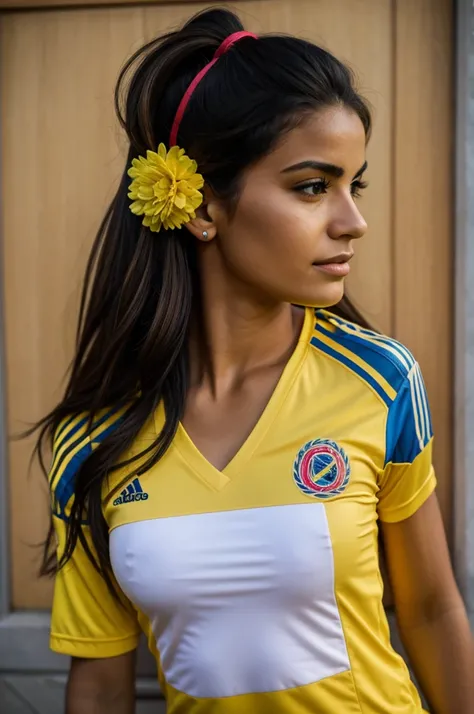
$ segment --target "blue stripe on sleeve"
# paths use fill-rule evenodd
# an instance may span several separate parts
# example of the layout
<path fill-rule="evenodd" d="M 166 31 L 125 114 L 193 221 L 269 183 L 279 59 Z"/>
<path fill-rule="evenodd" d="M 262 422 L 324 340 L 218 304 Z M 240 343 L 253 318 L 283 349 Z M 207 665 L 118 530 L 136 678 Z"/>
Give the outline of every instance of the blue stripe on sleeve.
<path fill-rule="evenodd" d="M 412 463 L 423 450 L 432 438 L 432 429 L 430 411 L 425 389 L 418 364 L 411 371 L 398 395 L 389 410 L 387 419 L 386 436 L 386 456 L 385 463 Z"/>
<path fill-rule="evenodd" d="M 60 513 L 64 514 L 68 503 L 74 492 L 76 475 L 79 469 L 85 461 L 92 453 L 92 448 L 88 435 L 82 447 L 82 448 L 67 461 L 60 478 L 54 488 L 55 499 L 60 509 Z M 99 435 L 94 437 L 94 443 L 101 443 L 118 427 L 124 417 L 120 417 Z M 84 438 L 84 434 L 80 438 L 71 444 L 61 458 L 50 481 L 52 481 L 59 468 L 64 464 L 68 456 L 80 443 Z M 99 427 L 109 419 L 119 409 L 113 409 L 107 413 L 99 420 L 93 424 L 93 430 Z"/>
<path fill-rule="evenodd" d="M 316 330 L 329 337 L 334 341 L 339 343 L 347 349 L 355 354 L 378 372 L 395 391 L 398 391 L 404 380 L 406 372 L 396 357 L 382 346 L 370 342 L 366 339 L 358 337 L 355 335 L 340 331 L 334 333 L 318 324 Z"/>
<path fill-rule="evenodd" d="M 311 339 L 311 343 L 320 350 L 343 364 L 357 374 L 372 387 L 388 407 L 392 402 L 392 401 L 383 388 L 374 378 L 357 364 L 318 339 L 316 335 Z M 333 338 L 333 333 L 326 333 L 332 338 Z"/>

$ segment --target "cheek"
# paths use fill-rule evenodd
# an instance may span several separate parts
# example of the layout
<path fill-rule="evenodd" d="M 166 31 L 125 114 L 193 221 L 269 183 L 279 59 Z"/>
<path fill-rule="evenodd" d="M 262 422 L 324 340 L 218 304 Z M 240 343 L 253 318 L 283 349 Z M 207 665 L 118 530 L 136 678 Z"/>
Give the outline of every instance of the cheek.
<path fill-rule="evenodd" d="M 263 266 L 284 266 L 287 273 L 293 268 L 307 269 L 317 254 L 318 243 L 324 233 L 324 212 L 321 207 L 301 201 L 288 191 L 279 190 L 272 193 L 267 192 L 266 200 L 250 195 L 243 195 L 229 232 L 227 246 L 234 259 L 241 264 L 243 260 L 248 268 L 259 269 Z"/>

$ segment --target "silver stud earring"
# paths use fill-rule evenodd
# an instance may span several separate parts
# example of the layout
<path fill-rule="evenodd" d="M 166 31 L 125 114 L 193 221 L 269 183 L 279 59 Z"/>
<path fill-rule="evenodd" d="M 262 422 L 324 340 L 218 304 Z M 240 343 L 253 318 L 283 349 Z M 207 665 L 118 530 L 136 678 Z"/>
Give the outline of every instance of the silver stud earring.
<path fill-rule="evenodd" d="M 209 236 L 207 231 L 203 231 L 202 234 L 202 236 L 204 240 L 208 240 L 208 238 Z"/>

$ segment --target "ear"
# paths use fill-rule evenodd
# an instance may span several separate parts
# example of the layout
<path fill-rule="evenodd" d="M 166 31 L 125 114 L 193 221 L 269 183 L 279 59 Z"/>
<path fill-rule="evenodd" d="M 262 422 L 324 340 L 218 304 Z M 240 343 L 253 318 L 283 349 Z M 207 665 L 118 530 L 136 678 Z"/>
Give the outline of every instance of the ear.
<path fill-rule="evenodd" d="M 206 184 L 203 189 L 204 199 L 200 207 L 196 211 L 196 217 L 186 223 L 186 227 L 194 237 L 203 242 L 208 242 L 214 239 L 217 234 L 217 228 L 216 221 L 219 213 L 217 205 L 217 200 L 212 191 Z"/>

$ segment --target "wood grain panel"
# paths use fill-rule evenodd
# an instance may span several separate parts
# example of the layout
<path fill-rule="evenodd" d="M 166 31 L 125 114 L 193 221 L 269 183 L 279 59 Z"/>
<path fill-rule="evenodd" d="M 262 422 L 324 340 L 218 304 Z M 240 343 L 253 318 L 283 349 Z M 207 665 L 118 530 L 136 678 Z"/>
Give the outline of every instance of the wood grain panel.
<path fill-rule="evenodd" d="M 439 481 L 438 491 L 446 523 L 450 526 L 452 495 L 452 380 L 453 312 L 452 285 L 454 247 L 453 210 L 453 100 L 454 86 L 452 74 L 453 34 L 453 0 L 396 0 L 396 76 L 395 131 L 394 236 L 395 298 L 395 335 L 414 352 L 422 367 L 432 407 L 435 433 L 435 460 Z"/>
<path fill-rule="evenodd" d="M 72 8 L 95 7 L 93 8 L 120 6 L 125 5 L 132 6 L 137 5 L 142 6 L 154 4 L 160 4 L 181 3 L 183 0 L 0 0 L 0 9 L 10 10 L 49 9 Z"/>
<path fill-rule="evenodd" d="M 63 374 L 72 354 L 80 281 L 89 247 L 123 164 L 111 99 L 113 86 L 121 63 L 144 37 L 144 17 L 141 9 L 14 15 L 2 19 L 1 34 L 2 95 L 3 221 L 5 275 L 7 391 L 10 434 L 37 419 L 58 400 Z M 12 442 L 10 452 L 11 543 L 12 551 L 12 588 L 14 604 L 21 609 L 49 605 L 49 586 L 37 582 L 35 572 L 39 556 L 32 545 L 44 539 L 47 508 L 46 488 L 36 469 L 26 478 L 31 442 Z"/>

